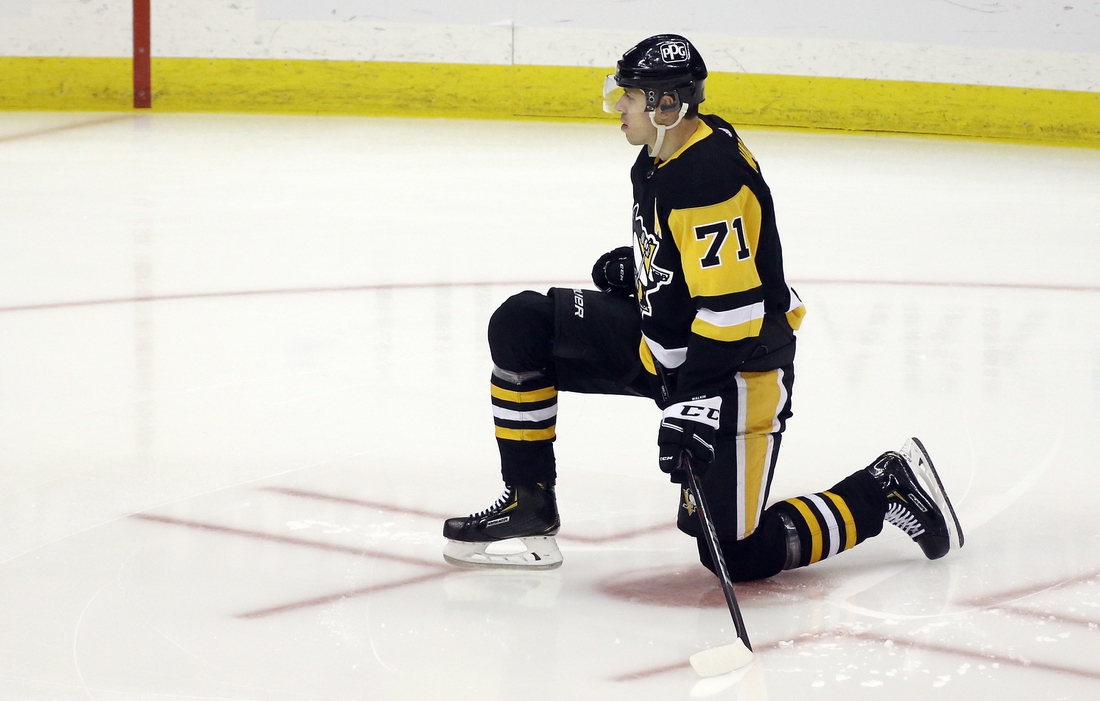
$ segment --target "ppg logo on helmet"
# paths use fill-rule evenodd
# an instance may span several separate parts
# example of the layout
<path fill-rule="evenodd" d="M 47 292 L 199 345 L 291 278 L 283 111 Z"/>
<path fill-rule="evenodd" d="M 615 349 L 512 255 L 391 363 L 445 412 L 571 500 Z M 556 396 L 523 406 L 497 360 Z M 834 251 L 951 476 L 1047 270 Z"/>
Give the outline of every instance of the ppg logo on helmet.
<path fill-rule="evenodd" d="M 686 43 L 678 41 L 665 42 L 660 46 L 660 50 L 662 58 L 665 63 L 673 63 L 686 62 L 688 59 L 688 49 Z"/>

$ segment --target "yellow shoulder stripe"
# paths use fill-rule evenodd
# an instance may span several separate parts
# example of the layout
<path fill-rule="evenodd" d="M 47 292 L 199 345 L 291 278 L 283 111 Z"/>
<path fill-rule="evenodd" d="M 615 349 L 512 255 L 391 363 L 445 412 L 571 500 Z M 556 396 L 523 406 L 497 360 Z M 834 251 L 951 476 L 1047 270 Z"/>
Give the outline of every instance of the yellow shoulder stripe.
<path fill-rule="evenodd" d="M 685 144 L 681 147 L 671 156 L 666 160 L 658 164 L 658 168 L 662 167 L 668 163 L 675 159 L 683 153 L 689 148 L 712 134 L 713 130 L 703 121 L 700 119 L 695 131 Z"/>

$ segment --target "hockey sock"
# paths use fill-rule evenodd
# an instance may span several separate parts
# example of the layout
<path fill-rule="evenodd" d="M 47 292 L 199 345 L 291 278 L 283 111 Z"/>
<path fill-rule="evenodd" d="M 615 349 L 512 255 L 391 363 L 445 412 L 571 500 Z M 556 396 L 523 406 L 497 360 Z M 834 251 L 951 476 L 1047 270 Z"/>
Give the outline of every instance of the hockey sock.
<path fill-rule="evenodd" d="M 505 483 L 510 485 L 531 484 L 538 482 L 553 482 L 555 478 L 555 461 L 552 443 L 555 438 L 557 407 L 557 391 L 552 379 L 540 372 L 514 373 L 494 368 L 491 384 L 491 397 L 497 441 L 501 456 L 502 474 Z"/>
<path fill-rule="evenodd" d="M 826 491 L 785 500 L 768 508 L 778 512 L 787 524 L 791 524 L 797 534 L 797 544 L 793 549 L 788 545 L 788 553 L 796 555 L 787 568 L 806 566 L 844 551 L 881 532 L 886 509 L 885 497 L 873 478 L 862 469 Z"/>

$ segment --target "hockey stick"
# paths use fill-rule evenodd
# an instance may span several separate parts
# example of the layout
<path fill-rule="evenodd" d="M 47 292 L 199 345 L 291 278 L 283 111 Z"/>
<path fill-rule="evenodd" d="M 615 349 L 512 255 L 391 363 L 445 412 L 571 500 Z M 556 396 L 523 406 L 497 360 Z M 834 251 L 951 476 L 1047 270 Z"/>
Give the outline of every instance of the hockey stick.
<path fill-rule="evenodd" d="M 694 500 L 706 542 L 730 612 L 738 638 L 736 642 L 696 653 L 688 659 L 692 667 L 701 677 L 710 677 L 728 673 L 748 665 L 753 659 L 751 645 L 733 589 L 729 573 L 698 477 L 695 473 L 689 454 L 684 453 L 682 457 L 688 478 L 688 485 Z M 669 380 L 664 367 L 659 363 L 655 363 L 655 368 L 660 381 L 661 396 L 664 403 L 668 403 L 670 396 Z"/>
<path fill-rule="evenodd" d="M 697 512 L 706 542 L 728 606 L 738 638 L 736 642 L 723 646 L 709 649 L 696 653 L 688 659 L 695 672 L 704 678 L 731 672 L 749 664 L 753 658 L 751 645 L 733 589 L 728 569 L 710 515 L 709 508 L 689 456 L 685 453 L 684 457 L 689 487 L 694 499 Z"/>

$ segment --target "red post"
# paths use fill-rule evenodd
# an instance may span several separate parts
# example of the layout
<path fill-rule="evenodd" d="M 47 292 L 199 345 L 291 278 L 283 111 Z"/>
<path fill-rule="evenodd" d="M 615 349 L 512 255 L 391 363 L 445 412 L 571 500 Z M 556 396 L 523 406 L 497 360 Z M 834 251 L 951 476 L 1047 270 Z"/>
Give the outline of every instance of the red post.
<path fill-rule="evenodd" d="M 152 104 L 151 89 L 151 72 L 150 49 L 151 41 L 150 0 L 133 0 L 133 102 L 134 108 L 151 108 Z"/>

